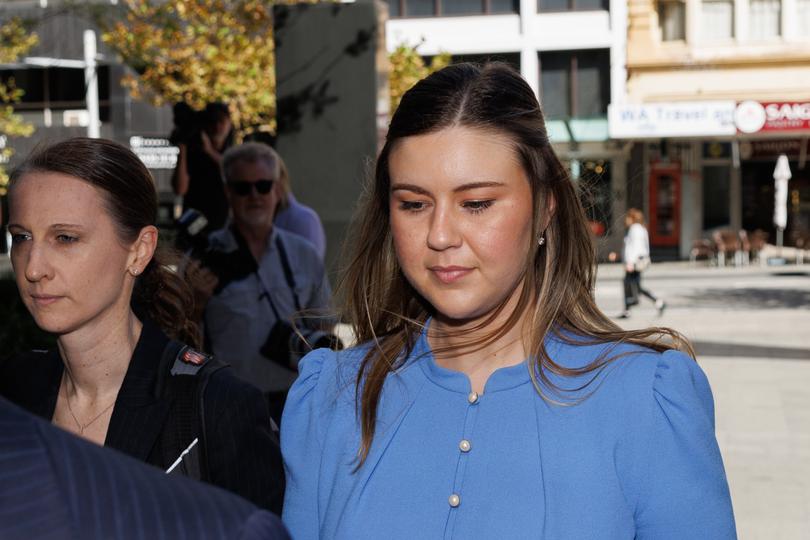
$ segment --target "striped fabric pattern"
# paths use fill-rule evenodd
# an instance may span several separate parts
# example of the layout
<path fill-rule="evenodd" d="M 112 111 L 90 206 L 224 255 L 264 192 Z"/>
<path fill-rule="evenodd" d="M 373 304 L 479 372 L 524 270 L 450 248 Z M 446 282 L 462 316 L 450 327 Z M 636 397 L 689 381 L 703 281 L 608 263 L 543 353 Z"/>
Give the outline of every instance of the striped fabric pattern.
<path fill-rule="evenodd" d="M 27 539 L 141 539 L 145 540 L 176 539 L 252 538 L 287 539 L 287 535 L 278 518 L 227 492 L 181 477 L 167 476 L 157 469 L 147 466 L 119 453 L 93 445 L 36 418 L 0 398 L 0 538 L 6 540 Z"/>

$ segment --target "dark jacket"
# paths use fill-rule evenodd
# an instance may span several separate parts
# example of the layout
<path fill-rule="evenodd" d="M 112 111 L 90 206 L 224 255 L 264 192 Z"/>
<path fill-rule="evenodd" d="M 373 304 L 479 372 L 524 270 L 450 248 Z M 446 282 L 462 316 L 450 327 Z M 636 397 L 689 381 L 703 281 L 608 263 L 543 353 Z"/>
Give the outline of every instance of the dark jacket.
<path fill-rule="evenodd" d="M 238 379 L 226 368 L 210 374 L 203 398 L 207 461 L 210 483 L 231 491 L 266 509 L 279 513 L 284 494 L 284 479 L 278 440 L 272 430 L 266 404 L 262 395 L 256 388 Z M 168 374 L 158 374 L 161 356 L 170 339 L 155 325 L 145 319 L 142 332 L 115 402 L 104 446 L 119 450 L 135 458 L 166 470 L 172 463 L 163 450 L 173 438 L 171 416 L 176 413 L 174 400 L 166 397 L 157 389 Z M 0 394 L 37 415 L 50 421 L 54 412 L 64 367 L 58 351 L 30 353 L 0 364 Z"/>
<path fill-rule="evenodd" d="M 69 540 L 191 538 L 198 540 L 229 538 L 239 539 L 290 540 L 278 518 L 231 494 L 184 478 L 169 478 L 159 470 L 145 465 L 117 452 L 99 447 L 53 426 L 0 398 L 0 536 L 5 540 Z"/>

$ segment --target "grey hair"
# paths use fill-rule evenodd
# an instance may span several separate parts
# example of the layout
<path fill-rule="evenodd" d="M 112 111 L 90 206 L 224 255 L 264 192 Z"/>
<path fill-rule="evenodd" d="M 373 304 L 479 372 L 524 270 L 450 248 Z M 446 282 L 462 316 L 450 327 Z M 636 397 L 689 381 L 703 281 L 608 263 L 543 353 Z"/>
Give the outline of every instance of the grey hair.
<path fill-rule="evenodd" d="M 236 163 L 250 163 L 263 162 L 276 173 L 277 178 L 280 173 L 280 166 L 281 158 L 272 147 L 262 143 L 254 142 L 249 142 L 229 148 L 224 154 L 222 160 L 222 173 L 223 179 L 227 182 L 230 178 L 229 174 L 231 170 Z"/>

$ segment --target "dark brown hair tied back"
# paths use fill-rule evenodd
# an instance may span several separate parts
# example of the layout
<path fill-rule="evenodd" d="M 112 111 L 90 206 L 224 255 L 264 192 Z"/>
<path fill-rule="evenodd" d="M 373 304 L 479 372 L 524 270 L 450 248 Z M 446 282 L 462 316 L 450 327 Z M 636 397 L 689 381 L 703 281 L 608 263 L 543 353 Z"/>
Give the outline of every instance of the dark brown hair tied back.
<path fill-rule="evenodd" d="M 10 175 L 10 187 L 12 191 L 16 182 L 25 175 L 34 172 L 47 172 L 64 174 L 87 182 L 103 192 L 108 213 L 116 225 L 119 238 L 126 244 L 134 242 L 144 227 L 156 224 L 158 209 L 157 194 L 152 176 L 141 160 L 128 148 L 118 143 L 103 139 L 73 138 L 51 145 L 38 148 Z M 200 334 L 198 325 L 188 317 L 193 311 L 193 295 L 185 281 L 167 266 L 178 258 L 169 248 L 158 247 L 151 261 L 136 281 L 131 305 L 138 316 L 150 318 L 170 336 L 196 347 L 200 346 Z"/>

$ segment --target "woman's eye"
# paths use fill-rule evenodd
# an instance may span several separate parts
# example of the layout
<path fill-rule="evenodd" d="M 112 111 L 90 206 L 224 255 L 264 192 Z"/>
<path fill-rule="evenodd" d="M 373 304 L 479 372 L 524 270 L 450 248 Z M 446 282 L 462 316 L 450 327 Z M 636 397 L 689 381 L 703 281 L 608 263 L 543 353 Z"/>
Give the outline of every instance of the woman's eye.
<path fill-rule="evenodd" d="M 30 239 L 30 235 L 26 234 L 16 233 L 18 234 L 12 234 L 11 238 L 12 244 L 13 245 L 18 245 L 29 239 Z"/>
<path fill-rule="evenodd" d="M 425 203 L 418 201 L 401 201 L 398 207 L 402 210 L 413 212 L 417 212 L 423 209 L 425 205 Z"/>
<path fill-rule="evenodd" d="M 474 213 L 478 213 L 482 212 L 491 206 L 494 202 L 494 200 L 478 200 L 474 201 L 465 201 L 462 206 Z"/>
<path fill-rule="evenodd" d="M 74 236 L 66 234 L 60 234 L 56 236 L 56 238 L 59 243 L 66 244 L 70 244 L 75 242 L 79 239 L 78 238 Z"/>

